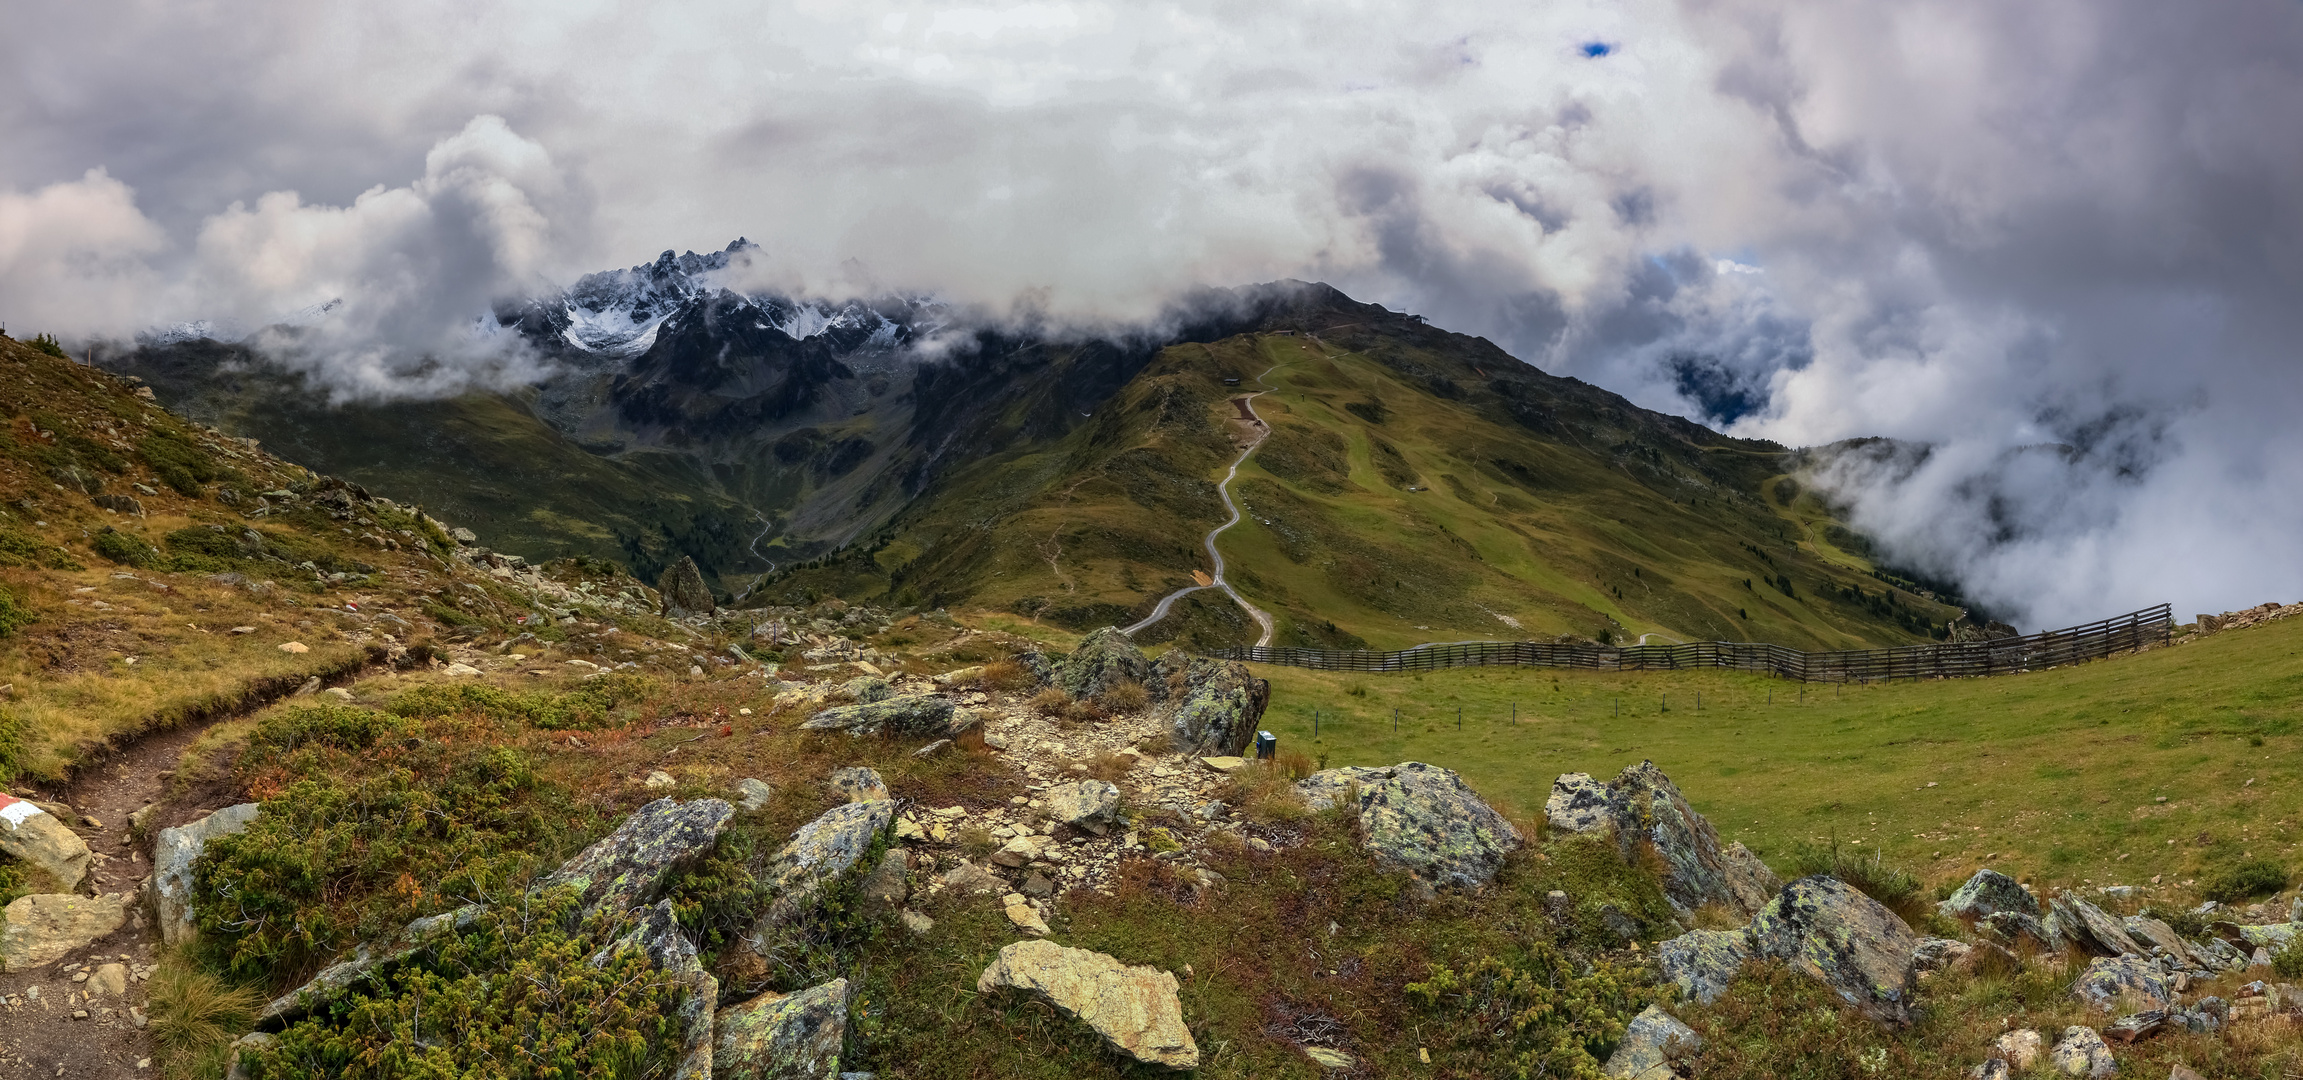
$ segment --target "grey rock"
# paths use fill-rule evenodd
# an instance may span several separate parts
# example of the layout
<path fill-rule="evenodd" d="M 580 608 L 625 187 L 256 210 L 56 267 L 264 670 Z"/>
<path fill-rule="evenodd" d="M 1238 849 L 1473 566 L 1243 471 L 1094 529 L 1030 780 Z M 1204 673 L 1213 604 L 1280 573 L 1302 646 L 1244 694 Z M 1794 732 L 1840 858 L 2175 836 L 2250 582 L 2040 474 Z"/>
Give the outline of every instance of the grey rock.
<path fill-rule="evenodd" d="M 2044 927 L 2050 939 L 2066 940 L 2097 956 L 2147 955 L 2148 951 L 2128 934 L 2122 922 L 2090 903 L 2069 892 L 2061 892 L 2051 901 Z"/>
<path fill-rule="evenodd" d="M 44 966 L 119 929 L 126 922 L 127 902 L 122 893 L 90 897 L 71 894 L 31 894 L 12 900 L 0 914 L 0 969 L 13 974 Z"/>
<path fill-rule="evenodd" d="M 718 1011 L 714 1025 L 713 1076 L 728 1080 L 817 1080 L 838 1075 L 848 1019 L 848 985 L 845 979 L 834 980 L 793 994 L 768 993 Z"/>
<path fill-rule="evenodd" d="M 1624 1080 L 1677 1080 L 1678 1075 L 1668 1064 L 1674 1056 L 1701 1048 L 1702 1040 L 1694 1031 L 1652 1003 L 1632 1020 L 1617 1048 L 1602 1068 L 1603 1075 Z"/>
<path fill-rule="evenodd" d="M 92 471 L 77 465 L 67 464 L 50 469 L 51 479 L 68 489 L 79 491 L 85 495 L 94 496 L 102 494 L 104 485 L 102 478 Z"/>
<path fill-rule="evenodd" d="M 211 839 L 243 832 L 261 811 L 260 803 L 243 803 L 221 809 L 186 825 L 160 830 L 155 842 L 153 894 L 155 913 L 164 944 L 173 945 L 190 940 L 196 933 L 196 914 L 193 907 L 194 865 Z"/>
<path fill-rule="evenodd" d="M 592 967 L 602 967 L 612 960 L 615 955 L 629 949 L 640 949 L 654 966 L 663 971 L 676 974 L 702 970 L 698 952 L 678 923 L 672 902 L 667 898 L 648 908 L 630 930 L 592 955 L 587 961 Z"/>
<path fill-rule="evenodd" d="M 2250 947 L 2258 949 L 2268 949 L 2274 952 L 2282 951 L 2291 945 L 2303 929 L 2303 924 L 2291 923 L 2266 923 L 2262 924 L 2238 924 L 2233 927 L 2238 939 Z"/>
<path fill-rule="evenodd" d="M 824 891 L 856 869 L 875 843 L 888 833 L 899 804 L 894 800 L 878 800 L 837 806 L 799 829 L 757 877 L 770 888 L 775 898 L 753 928 L 755 939 L 764 940 L 768 932 L 811 909 Z"/>
<path fill-rule="evenodd" d="M 2180 966 L 2188 968 L 2203 968 L 2204 964 L 2193 952 L 2191 948 L 2172 927 L 2160 920 L 2143 916 L 2129 916 L 2122 920 L 2122 925 L 2132 939 L 2147 950 L 2155 952 L 2163 950 L 2168 957 Z"/>
<path fill-rule="evenodd" d="M 2187 943 L 2192 953 L 2204 967 L 2212 971 L 2236 971 L 2245 968 L 2248 963 L 2248 956 L 2223 940 L 2212 936 Z"/>
<path fill-rule="evenodd" d="M 1606 784 L 1585 773 L 1565 773 L 1556 778 L 1545 807 L 1548 826 L 1552 831 L 1569 835 L 1579 835 L 1613 827 L 1615 818 Z"/>
<path fill-rule="evenodd" d="M 912 756 L 919 758 L 931 757 L 952 746 L 954 740 L 948 739 L 938 739 L 922 746 L 913 752 Z"/>
<path fill-rule="evenodd" d="M 1256 678 L 1243 663 L 1183 656 L 1180 649 L 1163 655 L 1158 665 L 1158 681 L 1169 688 L 1166 698 L 1172 747 L 1177 753 L 1196 756 L 1236 756 L 1243 753 L 1270 701 L 1269 681 Z"/>
<path fill-rule="evenodd" d="M 1055 891 L 1055 882 L 1039 871 L 1032 871 L 1020 887 L 1020 892 L 1026 897 L 1036 899 L 1046 899 L 1052 897 Z"/>
<path fill-rule="evenodd" d="M 740 780 L 735 784 L 740 809 L 747 811 L 754 811 L 766 806 L 773 796 L 773 787 L 760 780 L 748 777 Z"/>
<path fill-rule="evenodd" d="M 867 917 L 878 919 L 892 918 L 910 898 L 908 858 L 902 849 L 892 847 L 885 852 L 860 884 L 858 891 L 858 904 Z"/>
<path fill-rule="evenodd" d="M 2039 949 L 2052 952 L 2061 949 L 2060 939 L 2052 938 L 2042 920 L 2031 915 L 2012 911 L 2002 911 L 1983 916 L 1976 924 L 1978 930 L 2011 945 L 2019 944 L 2027 938 Z"/>
<path fill-rule="evenodd" d="M 1322 810 L 1347 805 L 1356 811 L 1359 800 L 1366 790 L 1390 778 L 1393 773 L 1392 767 L 1339 767 L 1317 772 L 1296 783 L 1295 788 L 1311 809 Z"/>
<path fill-rule="evenodd" d="M 679 561 L 668 567 L 660 577 L 657 586 L 661 596 L 661 614 L 670 617 L 711 614 L 716 608 L 716 603 L 695 562 L 691 557 L 683 555 Z"/>
<path fill-rule="evenodd" d="M 1705 904 L 1719 903 L 1739 918 L 1751 918 L 1772 899 L 1781 886 L 1780 879 L 1740 843 L 1722 844 L 1716 831 L 1651 760 L 1628 767 L 1602 788 L 1587 774 L 1573 773 L 1558 777 L 1545 807 L 1550 828 L 1571 835 L 1611 835 L 1620 855 L 1628 862 L 1640 861 L 1649 849 L 1664 863 L 1661 883 L 1666 898 L 1683 919 Z"/>
<path fill-rule="evenodd" d="M 2111 1050 L 2099 1034 L 2091 1028 L 2075 1025 L 2065 1029 L 2064 1035 L 2048 1053 L 2049 1067 L 2067 1076 L 2098 1080 L 2111 1076 L 2117 1069 Z"/>
<path fill-rule="evenodd" d="M 584 912 L 634 909 L 650 901 L 664 880 L 713 849 L 734 810 L 720 799 L 701 799 L 684 802 L 666 798 L 650 802 L 626 818 L 614 831 L 535 883 L 534 892 L 572 884 L 579 890 Z"/>
<path fill-rule="evenodd" d="M 2011 1067 L 2007 1061 L 1994 1057 L 1977 1064 L 1968 1074 L 1971 1080 L 2009 1080 L 2012 1075 Z"/>
<path fill-rule="evenodd" d="M 1505 857 L 1525 844 L 1518 830 L 1474 793 L 1455 772 L 1415 761 L 1377 769 L 1325 770 L 1299 782 L 1298 789 L 1306 799 L 1330 803 L 1356 789 L 1359 829 L 1364 845 L 1383 866 L 1406 870 L 1429 889 L 1452 888 L 1475 891 L 1490 883 Z"/>
<path fill-rule="evenodd" d="M 2074 982 L 2070 995 L 2095 1008 L 2107 1010 L 2119 1003 L 2124 996 L 2149 1008 L 2164 1008 L 2176 998 L 2170 978 L 2151 960 L 2142 956 L 2094 958 Z"/>
<path fill-rule="evenodd" d="M 2012 878 L 1988 868 L 1978 871 L 1945 900 L 1938 904 L 1938 911 L 1946 917 L 1977 920 L 1998 912 L 2014 912 L 2038 919 L 2042 914 L 2037 899 Z"/>
<path fill-rule="evenodd" d="M 936 738 L 948 737 L 953 727 L 954 706 L 950 699 L 931 695 L 901 695 L 875 702 L 834 707 L 820 711 L 801 725 L 802 730 L 844 731 L 854 736 L 888 733 Z"/>
<path fill-rule="evenodd" d="M 379 946 L 361 945 L 352 955 L 325 967 L 304 985 L 270 1002 L 257 1016 L 257 1027 L 275 1030 L 326 1005 L 361 980 L 391 971 L 442 939 L 474 926 L 487 909 L 486 905 L 469 904 L 445 913 L 416 919 L 393 938 Z"/>
<path fill-rule="evenodd" d="M 91 856 L 85 841 L 54 814 L 31 802 L 0 795 L 0 851 L 32 866 L 52 879 L 59 891 L 68 892 L 77 889 L 85 878 Z"/>
<path fill-rule="evenodd" d="M 863 802 L 885 800 L 890 797 L 889 789 L 880 774 L 868 767 L 852 766 L 835 770 L 827 780 L 827 787 L 834 793 L 851 802 Z"/>
<path fill-rule="evenodd" d="M 1746 931 L 1716 931 L 1696 930 L 1662 942 L 1656 948 L 1656 958 L 1663 979 L 1677 986 L 1683 998 L 1706 1004 L 1716 1000 L 1728 987 L 1752 954 L 1751 939 Z"/>
<path fill-rule="evenodd" d="M 98 494 L 91 499 L 92 503 L 100 508 L 133 516 L 144 516 L 145 509 L 139 500 L 131 496 L 119 494 Z"/>
<path fill-rule="evenodd" d="M 2044 1048 L 2043 1038 L 2036 1030 L 2026 1028 L 2013 1030 L 1999 1036 L 1993 1044 L 1992 1056 L 2003 1060 L 2017 1072 L 2028 1071 L 2036 1064 Z"/>
<path fill-rule="evenodd" d="M 1899 917 L 1878 902 L 1833 877 L 1818 875 L 1793 881 L 1757 915 L 1750 928 L 1756 955 L 1778 960 L 1827 984 L 1845 1001 L 1882 1023 L 1899 1026 L 1909 1023 L 1916 979 L 1913 957 L 1920 940 Z"/>
<path fill-rule="evenodd" d="M 227 1049 L 228 1068 L 225 1080 L 250 1080 L 252 1073 L 247 1060 L 243 1055 L 254 1056 L 274 1046 L 278 1041 L 276 1036 L 259 1032 L 243 1035 Z"/>
<path fill-rule="evenodd" d="M 1054 684 L 1076 699 L 1095 699 L 1122 683 L 1148 684 L 1154 679 L 1153 663 L 1118 630 L 1106 627 L 1087 635 L 1055 671 Z"/>
<path fill-rule="evenodd" d="M 1004 990 L 1020 990 L 1048 1003 L 1060 1013 L 1087 1024 L 1113 1048 L 1137 1060 L 1176 1069 L 1194 1069 L 1199 1063 L 1199 1052 L 1183 1020 L 1176 980 L 1171 973 L 1144 966 L 1128 966 L 1107 954 L 1063 947 L 1043 940 L 1028 940 L 1005 946 L 978 979 L 979 995 Z"/>
<path fill-rule="evenodd" d="M 1972 947 L 1962 942 L 1952 939 L 1930 937 L 1922 939 L 1914 951 L 1913 962 L 1916 970 L 1924 972 L 1940 971 L 1957 963 L 1972 951 Z"/>
<path fill-rule="evenodd" d="M 975 864 L 964 862 L 944 875 L 943 882 L 946 889 L 969 894 L 983 894 L 998 895 L 1008 891 L 1008 882 L 998 874 Z"/>
<path fill-rule="evenodd" d="M 1049 818 L 1062 824 L 1103 836 L 1116 821 L 1120 800 L 1120 790 L 1110 783 L 1093 779 L 1052 786 L 1042 796 L 1042 805 Z"/>
<path fill-rule="evenodd" d="M 894 689 L 883 679 L 873 676 L 865 675 L 849 680 L 841 689 L 856 703 L 871 703 L 885 700 L 896 695 Z"/>
<path fill-rule="evenodd" d="M 906 909 L 900 913 L 900 919 L 906 930 L 916 936 L 923 936 L 932 930 L 935 924 L 931 918 L 919 912 L 910 909 Z"/>
<path fill-rule="evenodd" d="M 2164 1010 L 2148 1010 L 2121 1016 L 2103 1029 L 2102 1036 L 2108 1042 L 2131 1044 L 2148 1038 L 2172 1027 L 2181 1026 L 2180 1021 L 2173 1019 L 2170 1013 Z"/>

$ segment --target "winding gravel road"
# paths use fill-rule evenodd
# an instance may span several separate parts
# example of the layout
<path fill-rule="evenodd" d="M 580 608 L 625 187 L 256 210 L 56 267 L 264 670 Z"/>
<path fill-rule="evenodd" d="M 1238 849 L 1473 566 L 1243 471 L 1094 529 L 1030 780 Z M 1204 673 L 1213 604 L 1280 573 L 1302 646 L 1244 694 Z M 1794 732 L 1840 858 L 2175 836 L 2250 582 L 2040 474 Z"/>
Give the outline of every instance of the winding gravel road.
<path fill-rule="evenodd" d="M 1248 602 L 1225 578 L 1225 559 L 1217 548 L 1217 536 L 1242 520 L 1242 513 L 1229 493 L 1228 486 L 1236 477 L 1237 471 L 1270 434 L 1271 428 L 1253 410 L 1253 399 L 1273 389 L 1264 379 L 1278 364 L 1259 376 L 1257 381 L 1267 387 L 1243 398 L 1246 412 L 1253 418 L 1258 433 L 1232 464 L 1218 488 L 1219 495 L 1230 514 L 1228 520 L 1208 533 L 1203 542 L 1214 566 L 1211 585 L 1185 587 L 1163 597 L 1144 620 L 1122 629 L 1122 633 L 1129 636 L 1160 621 L 1168 615 L 1174 602 L 1187 594 L 1209 588 L 1220 588 L 1260 625 L 1261 635 L 1255 644 L 1260 647 L 1269 647 L 1275 631 L 1274 621 L 1271 615 Z"/>

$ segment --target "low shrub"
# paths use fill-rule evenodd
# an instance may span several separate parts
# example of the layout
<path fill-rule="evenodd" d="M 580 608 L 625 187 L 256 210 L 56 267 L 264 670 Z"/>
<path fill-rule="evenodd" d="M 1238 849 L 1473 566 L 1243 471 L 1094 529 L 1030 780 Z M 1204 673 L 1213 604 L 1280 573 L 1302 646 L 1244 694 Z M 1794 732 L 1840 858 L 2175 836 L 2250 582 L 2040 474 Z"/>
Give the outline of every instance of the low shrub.
<path fill-rule="evenodd" d="M 393 714 L 416 719 L 431 719 L 475 712 L 499 723 L 521 723 L 547 730 L 592 730 L 611 725 L 617 707 L 647 695 L 656 684 L 644 677 L 624 671 L 585 681 L 576 689 L 564 692 L 508 690 L 479 683 L 431 684 L 408 688 L 395 695 L 385 707 Z"/>
<path fill-rule="evenodd" d="M 1785 1080 L 1867 1080 L 1871 1078 L 1943 1075 L 1915 1057 L 1912 1047 L 1851 1007 L 1820 981 L 1774 960 L 1748 963 L 1724 995 L 1711 1004 L 1683 1011 L 1682 1018 L 1704 1039 L 1701 1048 L 1685 1054 L 1679 1063 L 1691 1076 L 1767 1077 Z"/>
<path fill-rule="evenodd" d="M 2285 887 L 2289 878 L 2288 870 L 2276 861 L 2259 857 L 2239 861 L 2213 870 L 2200 878 L 2201 893 L 2208 899 L 2229 903 L 2275 894 Z"/>
<path fill-rule="evenodd" d="M 11 636 L 24 626 L 34 621 L 36 616 L 13 590 L 0 587 L 0 638 Z"/>
<path fill-rule="evenodd" d="M 1405 992 L 1425 1016 L 1419 1038 L 1429 1041 L 1433 1065 L 1452 1074 L 1532 1080 L 1544 1076 L 1597 1076 L 1600 1065 L 1611 1055 L 1633 1016 L 1648 1003 L 1640 969 L 1603 960 L 1580 964 L 1540 939 L 1510 962 L 1489 955 L 1459 971 L 1434 964 L 1426 981 L 1406 984 Z"/>
<path fill-rule="evenodd" d="M 23 567 L 37 567 L 62 570 L 77 570 L 85 568 L 66 549 L 46 542 L 34 536 L 11 529 L 0 528 L 0 566 Z"/>
<path fill-rule="evenodd" d="M 250 739 L 247 753 L 261 759 L 287 754 L 304 747 L 323 746 L 345 751 L 365 750 L 385 736 L 400 733 L 409 727 L 403 719 L 388 713 L 338 704 L 314 704 L 281 709 L 261 719 Z"/>
<path fill-rule="evenodd" d="M 91 542 L 92 549 L 101 556 L 117 564 L 141 568 L 153 566 L 159 559 L 159 551 L 138 536 L 106 526 L 98 532 Z"/>

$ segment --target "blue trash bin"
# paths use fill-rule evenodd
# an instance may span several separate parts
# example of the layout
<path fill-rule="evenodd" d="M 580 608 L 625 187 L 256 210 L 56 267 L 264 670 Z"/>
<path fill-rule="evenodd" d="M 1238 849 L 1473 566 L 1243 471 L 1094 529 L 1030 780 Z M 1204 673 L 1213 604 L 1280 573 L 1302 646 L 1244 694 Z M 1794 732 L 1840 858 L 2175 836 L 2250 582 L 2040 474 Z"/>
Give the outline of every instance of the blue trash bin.
<path fill-rule="evenodd" d="M 1271 759 L 1276 757 L 1277 736 L 1268 731 L 1259 731 L 1255 739 L 1255 755 L 1257 759 Z"/>

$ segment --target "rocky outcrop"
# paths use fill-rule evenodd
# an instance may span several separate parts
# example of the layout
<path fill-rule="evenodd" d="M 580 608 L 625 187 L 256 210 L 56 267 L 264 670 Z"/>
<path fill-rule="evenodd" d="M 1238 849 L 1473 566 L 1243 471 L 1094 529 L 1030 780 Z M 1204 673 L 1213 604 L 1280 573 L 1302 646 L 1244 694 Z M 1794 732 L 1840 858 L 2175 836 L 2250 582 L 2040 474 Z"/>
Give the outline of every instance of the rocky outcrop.
<path fill-rule="evenodd" d="M 756 877 L 770 889 L 775 898 L 755 925 L 754 936 L 762 938 L 775 927 L 796 918 L 815 904 L 825 890 L 855 870 L 877 840 L 888 833 L 899 804 L 894 800 L 875 800 L 838 806 L 798 829 Z"/>
<path fill-rule="evenodd" d="M 125 897 L 117 893 L 91 897 L 72 894 L 33 894 L 17 898 L 4 909 L 4 925 L 0 925 L 0 969 L 13 973 L 44 966 L 119 929 L 125 923 L 127 908 Z"/>
<path fill-rule="evenodd" d="M 1601 1069 L 1604 1076 L 1628 1080 L 1678 1080 L 1680 1074 L 1670 1066 L 1671 1059 L 1701 1048 L 1703 1041 L 1699 1035 L 1656 1005 L 1651 1004 L 1632 1020 L 1617 1048 Z"/>
<path fill-rule="evenodd" d="M 1206 756 L 1236 756 L 1242 754 L 1253 736 L 1270 700 L 1269 681 L 1255 678 L 1243 663 L 1194 657 L 1180 660 L 1178 650 L 1161 656 L 1159 678 L 1167 688 L 1170 713 L 1168 721 L 1173 749 L 1180 754 Z"/>
<path fill-rule="evenodd" d="M 2163 1008 L 2175 1000 L 2176 995 L 2169 977 L 2150 959 L 2140 956 L 2096 957 L 2073 983 L 2071 995 L 2095 1008 L 2108 1011 L 2118 1005 L 2124 996 L 2147 1008 Z"/>
<path fill-rule="evenodd" d="M 1098 698 L 1123 683 L 1148 684 L 1154 679 L 1153 663 L 1117 629 L 1107 627 L 1087 635 L 1059 665 L 1052 684 L 1078 699 Z"/>
<path fill-rule="evenodd" d="M 2063 1036 L 2048 1053 L 2049 1068 L 2066 1076 L 2091 1080 L 2102 1080 L 2113 1075 L 2117 1067 L 2111 1051 L 2099 1033 L 2085 1026 L 2068 1026 Z"/>
<path fill-rule="evenodd" d="M 716 603 L 693 557 L 683 555 L 679 560 L 667 568 L 659 578 L 657 585 L 661 598 L 661 615 L 674 618 L 696 615 L 710 615 L 716 608 Z"/>
<path fill-rule="evenodd" d="M 160 830 L 155 842 L 152 901 L 163 942 L 171 946 L 190 939 L 196 932 L 196 917 L 192 906 L 193 866 L 211 839 L 244 831 L 260 812 L 260 803 L 245 803 L 224 808 L 186 825 Z"/>
<path fill-rule="evenodd" d="M 1725 991 L 1752 953 L 1751 939 L 1747 930 L 1725 931 L 1696 930 L 1660 943 L 1655 951 L 1662 978 L 1677 986 L 1683 998 L 1706 1004 L 1716 1000 Z"/>
<path fill-rule="evenodd" d="M 1913 957 L 1920 940 L 1898 916 L 1876 901 L 1835 878 L 1819 874 L 1792 882 L 1755 918 L 1750 928 L 1755 955 L 1778 960 L 1829 985 L 1841 998 L 1881 1023 L 1899 1026 L 1909 1023 L 1916 980 Z"/>
<path fill-rule="evenodd" d="M 1416 761 L 1388 767 L 1326 770 L 1298 782 L 1298 791 L 1315 806 L 1348 805 L 1354 795 L 1362 842 L 1381 865 L 1407 871 L 1428 889 L 1453 888 L 1475 891 L 1490 883 L 1505 857 L 1525 844 L 1518 830 L 1467 787 L 1455 772 Z"/>
<path fill-rule="evenodd" d="M 835 794 L 850 802 L 866 802 L 890 799 L 890 792 L 883 778 L 872 767 L 852 766 L 835 770 L 827 780 L 827 787 Z"/>
<path fill-rule="evenodd" d="M 1175 977 L 1171 973 L 1145 966 L 1127 966 L 1109 955 L 1036 940 L 1006 945 L 979 978 L 978 993 L 988 994 L 1003 990 L 1021 991 L 1044 1001 L 1063 1015 L 1086 1023 L 1113 1048 L 1137 1060 L 1176 1069 L 1193 1069 L 1199 1065 L 1199 1052 L 1183 1020 Z"/>
<path fill-rule="evenodd" d="M 841 1075 L 840 1058 L 848 1017 L 848 982 L 844 979 L 833 980 L 793 994 L 768 993 L 718 1011 L 714 1024 L 713 1076 L 735 1080 L 827 1080 Z"/>
<path fill-rule="evenodd" d="M 1642 861 L 1642 849 L 1651 849 L 1663 862 L 1662 887 L 1666 898 L 1683 918 L 1706 904 L 1719 903 L 1740 918 L 1751 918 L 1774 897 L 1782 882 L 1754 855 L 1739 843 L 1722 845 L 1715 829 L 1701 816 L 1651 760 L 1627 768 L 1603 787 L 1586 774 L 1574 773 L 1559 776 L 1545 807 L 1551 830 L 1568 835 L 1609 832 L 1626 861 Z"/>
<path fill-rule="evenodd" d="M 2011 877 L 1987 868 L 1980 870 L 1937 906 L 1940 913 L 1947 917 L 1974 921 L 2001 912 L 2014 912 L 2038 919 L 2042 913 L 2038 900 Z"/>
<path fill-rule="evenodd" d="M 1042 807 L 1050 819 L 1067 826 L 1103 836 L 1116 821 L 1120 802 L 1120 791 L 1115 785 L 1099 780 L 1083 780 L 1073 783 L 1055 785 L 1042 794 Z"/>
<path fill-rule="evenodd" d="M 647 803 L 625 819 L 614 831 L 533 884 L 532 892 L 540 892 L 562 886 L 576 886 L 585 912 L 634 909 L 646 903 L 671 874 L 692 864 L 713 848 L 734 810 L 720 799 L 698 799 L 685 803 L 666 798 Z"/>
<path fill-rule="evenodd" d="M 77 889 L 85 878 L 91 855 L 85 841 L 62 822 L 33 803 L 0 794 L 0 851 L 32 866 L 46 874 L 60 891 L 67 892 Z"/>
<path fill-rule="evenodd" d="M 828 708 L 817 713 L 801 725 L 802 730 L 845 731 L 853 737 L 885 733 L 941 738 L 953 735 L 955 706 L 949 698 L 931 695 L 900 695 L 878 701 Z"/>
<path fill-rule="evenodd" d="M 2048 942 L 2065 941 L 2098 956 L 2147 955 L 2147 951 L 2130 936 L 2120 920 L 2068 892 L 2062 892 L 2052 900 L 2045 923 L 2045 932 Z"/>

